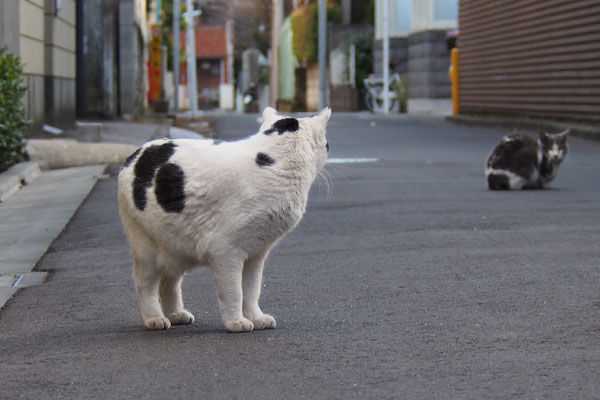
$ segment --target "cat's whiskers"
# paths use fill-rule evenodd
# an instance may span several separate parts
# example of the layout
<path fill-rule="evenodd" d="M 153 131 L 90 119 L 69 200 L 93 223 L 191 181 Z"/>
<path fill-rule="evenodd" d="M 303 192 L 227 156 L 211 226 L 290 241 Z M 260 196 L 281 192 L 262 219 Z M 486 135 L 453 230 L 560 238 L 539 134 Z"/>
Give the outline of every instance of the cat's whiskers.
<path fill-rule="evenodd" d="M 333 180 L 331 176 L 328 171 L 324 168 L 319 172 L 318 179 L 319 177 L 318 181 L 320 192 L 321 197 L 323 197 L 323 186 L 325 187 L 326 199 L 330 200 L 331 196 L 331 191 L 330 189 L 333 185 Z"/>
<path fill-rule="evenodd" d="M 331 164 L 326 164 L 324 168 L 325 170 L 325 168 L 329 170 L 330 169 L 337 173 L 339 177 L 340 177 L 345 180 L 347 180 L 347 179 L 344 175 L 340 170 L 340 169 Z M 327 172 L 329 172 L 328 170 Z"/>
<path fill-rule="evenodd" d="M 315 181 L 317 183 L 319 190 L 319 197 L 321 198 L 325 197 L 323 196 L 324 192 L 323 187 L 323 183 L 324 177 L 322 176 L 322 172 L 319 172 L 319 173 L 316 178 Z"/>

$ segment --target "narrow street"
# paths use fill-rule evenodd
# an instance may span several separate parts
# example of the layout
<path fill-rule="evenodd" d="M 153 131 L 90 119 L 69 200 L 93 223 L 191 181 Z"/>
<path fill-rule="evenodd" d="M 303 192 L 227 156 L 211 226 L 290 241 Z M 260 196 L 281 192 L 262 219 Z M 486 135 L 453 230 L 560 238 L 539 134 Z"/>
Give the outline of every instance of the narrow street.
<path fill-rule="evenodd" d="M 330 158 L 338 160 L 326 166 L 328 180 L 314 183 L 306 213 L 300 225 L 276 247 L 267 260 L 261 307 L 277 319 L 277 329 L 243 334 L 226 334 L 219 314 L 215 286 L 208 270 L 196 270 L 185 278 L 183 292 L 187 308 L 196 316 L 196 323 L 163 331 L 145 330 L 135 296 L 129 251 L 118 216 L 116 175 L 120 166 L 112 165 L 36 268 L 49 273 L 46 283 L 20 290 L 0 312 L 0 399 L 396 399 L 595 398 L 600 390 L 600 187 L 598 179 L 600 143 L 570 137 L 570 151 L 549 191 L 492 192 L 486 189 L 483 171 L 487 155 L 508 130 L 458 126 L 442 120 L 357 114 L 333 114 L 329 127 Z M 229 141 L 257 131 L 256 116 L 215 116 L 217 136 Z"/>

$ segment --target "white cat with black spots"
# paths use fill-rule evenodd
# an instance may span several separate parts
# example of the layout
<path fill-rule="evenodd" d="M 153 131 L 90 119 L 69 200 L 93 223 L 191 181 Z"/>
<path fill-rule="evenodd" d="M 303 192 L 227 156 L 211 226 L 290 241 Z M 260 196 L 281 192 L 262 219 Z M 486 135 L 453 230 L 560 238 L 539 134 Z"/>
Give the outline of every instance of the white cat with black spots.
<path fill-rule="evenodd" d="M 132 252 L 135 283 L 143 320 L 147 329 L 167 329 L 173 324 L 188 324 L 194 322 L 194 316 L 184 308 L 181 293 L 181 283 L 185 272 L 200 265 L 209 267 L 216 282 L 222 318 L 227 330 L 233 332 L 276 327 L 275 319 L 261 310 L 259 303 L 264 262 L 273 246 L 297 225 L 304 213 L 310 187 L 325 163 L 329 147 L 326 137 L 326 126 L 332 112 L 328 107 L 312 118 L 291 118 L 280 115 L 272 108 L 266 108 L 259 132 L 246 139 L 234 142 L 181 139 L 177 140 L 161 139 L 146 143 L 124 163 L 118 178 L 120 215 Z"/>

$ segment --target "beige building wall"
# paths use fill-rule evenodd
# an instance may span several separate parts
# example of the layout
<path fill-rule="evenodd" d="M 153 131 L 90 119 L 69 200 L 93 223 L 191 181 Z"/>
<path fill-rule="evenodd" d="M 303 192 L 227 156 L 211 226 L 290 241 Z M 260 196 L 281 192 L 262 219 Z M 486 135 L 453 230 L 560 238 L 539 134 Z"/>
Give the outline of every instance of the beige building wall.
<path fill-rule="evenodd" d="M 76 5 L 74 0 L 61 0 L 61 9 L 56 12 L 51 5 L 47 7 L 46 20 L 47 26 L 46 45 L 46 49 L 49 53 L 47 59 L 47 69 L 46 74 L 59 77 L 75 79 L 76 75 Z"/>
<path fill-rule="evenodd" d="M 19 19 L 20 23 L 19 54 L 24 64 L 24 70 L 25 74 L 44 75 L 44 4 L 43 0 L 20 0 L 19 9 Z"/>
<path fill-rule="evenodd" d="M 43 123 L 64 127 L 71 125 L 75 119 L 76 97 L 76 0 L 61 0 L 57 9 L 57 0 L 10 0 L 18 3 L 18 34 L 18 54 L 24 63 L 25 82 L 29 88 L 24 97 L 27 118 L 33 120 L 32 130 L 39 130 Z"/>

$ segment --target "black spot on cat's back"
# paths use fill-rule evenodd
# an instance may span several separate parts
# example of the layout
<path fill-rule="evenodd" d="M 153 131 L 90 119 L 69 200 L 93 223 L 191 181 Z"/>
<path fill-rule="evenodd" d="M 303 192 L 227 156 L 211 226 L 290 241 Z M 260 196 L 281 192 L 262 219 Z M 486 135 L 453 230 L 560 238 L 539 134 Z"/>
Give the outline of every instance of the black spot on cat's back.
<path fill-rule="evenodd" d="M 174 153 L 176 145 L 170 141 L 160 145 L 152 145 L 146 148 L 138 159 L 134 168 L 133 197 L 135 205 L 142 212 L 145 208 L 147 199 L 146 194 L 147 188 L 151 187 L 156 170 L 161 166 L 165 164 Z"/>
<path fill-rule="evenodd" d="M 526 178 L 530 176 L 537 167 L 539 161 L 538 159 L 539 145 L 535 140 L 527 136 L 515 135 L 507 138 L 495 148 L 488 160 L 488 167 L 495 169 L 507 170 Z"/>
<path fill-rule="evenodd" d="M 122 165 L 121 169 L 126 168 L 137 158 L 140 153 L 142 149 L 143 148 L 139 148 L 127 158 Z"/>
<path fill-rule="evenodd" d="M 260 167 L 264 167 L 273 165 L 275 162 L 275 160 L 265 153 L 259 152 L 256 157 L 255 160 L 256 164 Z"/>
<path fill-rule="evenodd" d="M 155 193 L 157 201 L 165 212 L 180 213 L 184 210 L 185 204 L 185 192 L 184 194 L 185 176 L 183 171 L 178 165 L 171 163 L 167 163 L 159 169 L 156 176 Z"/>
<path fill-rule="evenodd" d="M 265 135 L 269 135 L 276 131 L 280 135 L 286 132 L 295 132 L 299 130 L 299 121 L 295 118 L 288 117 L 277 121 L 271 126 L 271 128 L 263 132 Z"/>

